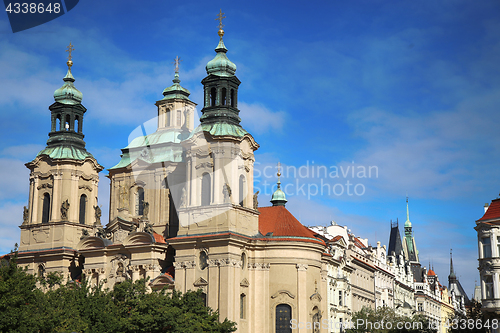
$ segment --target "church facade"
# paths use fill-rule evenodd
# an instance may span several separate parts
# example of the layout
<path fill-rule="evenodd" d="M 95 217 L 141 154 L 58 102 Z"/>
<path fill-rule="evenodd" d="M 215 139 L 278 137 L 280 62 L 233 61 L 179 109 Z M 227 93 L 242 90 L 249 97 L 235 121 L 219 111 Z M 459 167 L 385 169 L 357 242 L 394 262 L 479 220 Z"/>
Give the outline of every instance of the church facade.
<path fill-rule="evenodd" d="M 173 84 L 163 91 L 163 98 L 156 102 L 158 115 L 156 132 L 133 139 L 123 150 L 120 162 L 109 169 L 110 187 L 109 223 L 105 226 L 100 222 L 101 212 L 97 199 L 99 172 L 104 169 L 85 148 L 83 122 L 86 109 L 82 104 L 82 94 L 75 86 L 72 72 L 71 47 L 67 73 L 63 86 L 54 93 L 55 103 L 51 105 L 51 129 L 46 147 L 26 166 L 31 170 L 29 202 L 25 208 L 17 262 L 33 274 L 60 272 L 66 280 L 85 280 L 94 285 L 112 286 L 125 280 L 146 279 L 149 289 L 174 288 L 183 292 L 201 289 L 206 305 L 219 312 L 220 316 L 237 322 L 238 332 L 290 332 L 290 321 L 295 322 L 297 332 L 327 332 L 326 325 L 319 325 L 327 317 L 327 262 L 334 260 L 328 252 L 326 240 L 301 224 L 285 207 L 287 200 L 281 188 L 279 171 L 277 176 L 278 188 L 271 198 L 272 207 L 260 207 L 253 186 L 254 153 L 259 147 L 252 135 L 241 126 L 238 105 L 238 91 L 240 82 L 236 76 L 236 65 L 229 60 L 223 40 L 224 31 L 220 25 L 216 55 L 206 66 L 207 76 L 203 79 L 204 97 L 200 125 L 194 128 L 195 103 L 189 99 L 190 92 L 181 86 L 177 65 Z"/>

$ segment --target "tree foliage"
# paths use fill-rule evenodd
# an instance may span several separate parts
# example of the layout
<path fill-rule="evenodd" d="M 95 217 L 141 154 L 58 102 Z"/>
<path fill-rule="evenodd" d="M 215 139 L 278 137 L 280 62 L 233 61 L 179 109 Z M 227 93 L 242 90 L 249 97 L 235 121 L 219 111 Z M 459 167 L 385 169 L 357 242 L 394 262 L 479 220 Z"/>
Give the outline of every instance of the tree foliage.
<path fill-rule="evenodd" d="M 61 277 L 56 274 L 49 274 L 42 278 L 34 276 L 17 266 L 15 254 L 11 260 L 0 265 L 0 332 L 184 332 L 205 332 L 220 333 L 233 332 L 237 329 L 235 323 L 228 321 L 219 322 L 219 314 L 204 305 L 200 292 L 188 292 L 184 294 L 176 291 L 161 290 L 148 293 L 144 279 L 133 282 L 126 281 L 116 285 L 112 290 L 104 290 L 99 287 L 90 287 L 85 283 L 71 282 L 63 285 Z"/>
<path fill-rule="evenodd" d="M 370 308 L 364 307 L 363 309 L 353 314 L 351 321 L 354 326 L 345 331 L 349 333 L 365 332 L 378 333 L 390 333 L 394 332 L 403 333 L 432 333 L 438 331 L 429 322 L 429 320 L 420 315 L 416 315 L 412 317 L 398 316 L 392 308 L 385 307 L 381 307 L 375 310 Z"/>

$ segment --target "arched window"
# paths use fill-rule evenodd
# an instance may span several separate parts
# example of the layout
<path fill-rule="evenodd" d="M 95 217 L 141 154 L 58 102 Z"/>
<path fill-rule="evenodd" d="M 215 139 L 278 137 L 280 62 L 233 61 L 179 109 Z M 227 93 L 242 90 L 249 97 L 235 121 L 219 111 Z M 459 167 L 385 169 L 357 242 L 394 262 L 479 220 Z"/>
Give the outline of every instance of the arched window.
<path fill-rule="evenodd" d="M 204 270 L 207 266 L 208 268 L 208 256 L 206 252 L 204 251 L 200 251 L 199 258 L 199 265 L 201 270 Z"/>
<path fill-rule="evenodd" d="M 231 89 L 230 94 L 230 106 L 235 107 L 235 94 L 234 89 Z"/>
<path fill-rule="evenodd" d="M 313 333 L 318 333 L 320 332 L 321 324 L 320 322 L 321 318 L 321 314 L 318 308 L 318 307 L 315 306 L 313 309 L 312 324 L 313 322 Z"/>
<path fill-rule="evenodd" d="M 61 117 L 59 114 L 57 117 L 57 131 L 61 131 Z"/>
<path fill-rule="evenodd" d="M 50 206 L 50 195 L 47 193 L 45 193 L 43 199 L 42 219 L 42 223 L 47 223 L 49 222 Z"/>
<path fill-rule="evenodd" d="M 211 102 L 210 106 L 215 106 L 216 104 L 216 88 L 211 88 L 210 94 L 210 98 Z"/>
<path fill-rule="evenodd" d="M 70 115 L 66 115 L 65 123 L 65 127 L 64 130 L 68 131 L 70 128 Z"/>
<path fill-rule="evenodd" d="M 240 319 L 245 319 L 246 317 L 246 296 L 243 292 L 241 295 L 240 293 Z"/>
<path fill-rule="evenodd" d="M 211 179 L 209 174 L 208 173 L 204 173 L 202 177 L 202 197 L 201 204 L 202 206 L 206 206 L 210 205 L 211 199 Z"/>
<path fill-rule="evenodd" d="M 227 92 L 226 88 L 222 88 L 221 105 L 226 105 L 227 93 Z"/>
<path fill-rule="evenodd" d="M 144 207 L 144 189 L 140 187 L 137 189 L 136 198 L 136 215 L 143 215 Z"/>
<path fill-rule="evenodd" d="M 243 269 L 244 271 L 246 264 L 246 257 L 245 253 L 242 253 L 241 258 L 242 271 Z"/>
<path fill-rule="evenodd" d="M 85 224 L 86 210 L 87 196 L 84 194 L 82 194 L 80 198 L 79 223 L 81 224 Z"/>
<path fill-rule="evenodd" d="M 43 264 L 40 264 L 38 267 L 38 276 L 41 277 L 45 277 L 45 268 Z"/>
<path fill-rule="evenodd" d="M 177 235 L 178 230 L 179 226 L 179 221 L 178 216 L 174 202 L 170 191 L 169 196 L 169 232 L 168 236 L 171 237 L 176 237 Z"/>
<path fill-rule="evenodd" d="M 79 116 L 75 116 L 75 118 L 74 131 L 79 133 L 81 132 L 80 127 L 80 123 Z"/>
<path fill-rule="evenodd" d="M 242 174 L 239 179 L 239 202 L 240 206 L 244 207 L 244 199 L 246 190 L 245 187 L 245 178 Z"/>
<path fill-rule="evenodd" d="M 290 322 L 292 318 L 291 313 L 291 309 L 290 305 L 286 304 L 280 304 L 276 306 L 276 315 L 275 332 L 278 333 L 292 333 Z"/>

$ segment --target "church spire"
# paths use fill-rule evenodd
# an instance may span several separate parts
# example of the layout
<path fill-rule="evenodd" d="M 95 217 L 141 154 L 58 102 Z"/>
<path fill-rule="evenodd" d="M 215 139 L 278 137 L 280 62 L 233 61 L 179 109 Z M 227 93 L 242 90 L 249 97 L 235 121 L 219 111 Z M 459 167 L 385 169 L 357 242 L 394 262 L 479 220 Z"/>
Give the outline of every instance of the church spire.
<path fill-rule="evenodd" d="M 410 228 L 412 227 L 409 216 L 409 209 L 408 200 L 408 196 L 406 196 L 406 200 L 407 212 L 407 218 L 405 224 L 405 228 Z"/>
<path fill-rule="evenodd" d="M 176 99 L 174 98 L 189 100 L 190 91 L 180 85 L 181 80 L 179 78 L 179 65 L 182 60 L 177 55 L 174 60 L 173 64 L 175 64 L 175 70 L 174 79 L 172 80 L 173 84 L 169 87 L 165 88 L 162 93 L 164 96 L 163 100 Z"/>
<path fill-rule="evenodd" d="M 274 192 L 272 196 L 271 203 L 275 206 L 285 206 L 285 205 L 287 201 L 285 193 L 281 190 L 281 185 L 280 178 L 281 174 L 280 169 L 281 165 L 278 161 L 278 168 L 277 177 L 278 175 L 277 188 L 275 192 Z"/>
<path fill-rule="evenodd" d="M 449 278 L 452 279 L 456 279 L 456 275 L 454 271 L 453 263 L 452 258 L 452 249 L 450 249 L 450 274 Z"/>

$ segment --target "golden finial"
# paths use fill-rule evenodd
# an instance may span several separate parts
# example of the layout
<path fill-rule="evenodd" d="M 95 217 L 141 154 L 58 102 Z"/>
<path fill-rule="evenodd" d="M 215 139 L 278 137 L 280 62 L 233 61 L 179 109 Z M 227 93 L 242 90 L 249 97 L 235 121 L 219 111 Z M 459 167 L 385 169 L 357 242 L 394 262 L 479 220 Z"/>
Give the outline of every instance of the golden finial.
<path fill-rule="evenodd" d="M 71 44 L 71 40 L 70 43 L 67 48 L 66 52 L 68 52 L 68 58 L 67 65 L 70 70 L 73 64 L 72 59 L 72 51 L 74 51 L 73 45 Z"/>
<path fill-rule="evenodd" d="M 220 11 L 216 19 L 214 19 L 219 21 L 219 28 L 218 35 L 220 36 L 221 40 L 224 34 L 224 30 L 222 28 L 225 26 L 222 24 L 222 20 L 227 17 L 223 16 L 226 13 L 222 13 L 222 12 L 221 8 Z"/>
<path fill-rule="evenodd" d="M 277 176 L 280 177 L 281 175 L 280 171 L 281 167 L 281 165 L 279 161 L 277 166 L 278 170 Z"/>
<path fill-rule="evenodd" d="M 178 73 L 179 71 L 179 66 L 181 61 L 184 61 L 182 60 L 177 56 L 176 57 L 172 63 L 175 64 L 175 72 Z"/>

